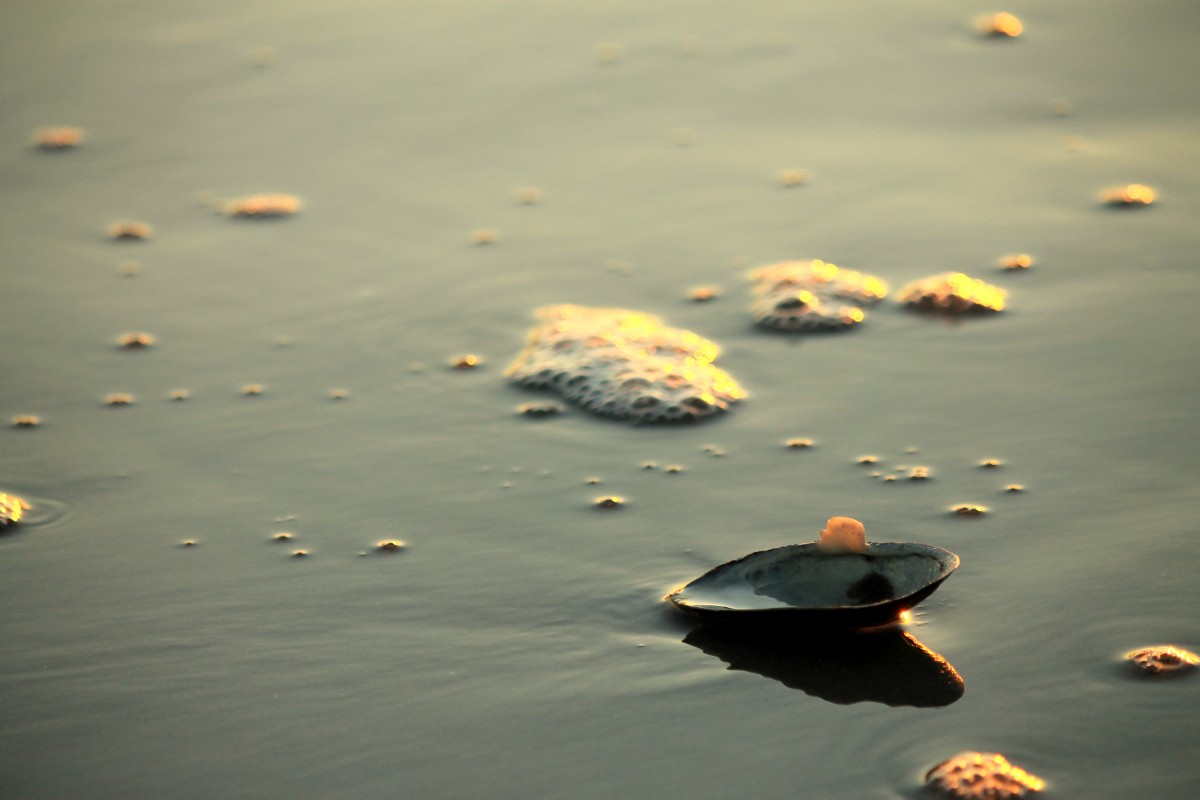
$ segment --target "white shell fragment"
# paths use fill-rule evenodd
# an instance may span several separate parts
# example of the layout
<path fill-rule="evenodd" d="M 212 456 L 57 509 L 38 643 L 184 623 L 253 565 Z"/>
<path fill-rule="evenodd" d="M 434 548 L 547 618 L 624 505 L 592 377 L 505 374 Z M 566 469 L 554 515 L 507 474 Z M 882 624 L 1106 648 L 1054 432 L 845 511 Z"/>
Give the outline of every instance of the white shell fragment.
<path fill-rule="evenodd" d="M 879 278 L 818 260 L 801 260 L 775 263 L 753 269 L 748 277 L 755 283 L 755 300 L 752 309 L 757 324 L 769 328 L 790 331 L 823 331 L 842 330 L 857 325 L 865 319 L 864 306 L 872 305 L 887 296 L 888 286 Z"/>
<path fill-rule="evenodd" d="M 728 373 L 712 364 L 720 351 L 716 344 L 689 331 L 667 327 L 655 316 L 623 309 L 591 308 L 573 305 L 553 305 L 536 312 L 541 322 L 529 334 L 527 345 L 505 372 L 512 380 L 525 387 L 553 390 L 592 413 L 643 422 L 694 421 L 723 411 L 747 393 Z"/>

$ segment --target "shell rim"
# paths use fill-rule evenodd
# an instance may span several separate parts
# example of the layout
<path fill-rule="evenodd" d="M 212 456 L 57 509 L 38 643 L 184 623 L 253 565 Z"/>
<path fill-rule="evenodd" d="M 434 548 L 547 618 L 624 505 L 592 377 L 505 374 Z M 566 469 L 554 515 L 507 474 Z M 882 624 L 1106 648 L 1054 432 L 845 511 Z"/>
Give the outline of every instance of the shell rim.
<path fill-rule="evenodd" d="M 859 612 L 900 604 L 907 599 L 921 595 L 917 602 L 922 600 L 952 574 L 961 565 L 961 560 L 957 554 L 940 547 L 920 543 L 898 542 L 868 542 L 868 556 L 870 547 L 896 547 L 919 548 L 937 559 L 942 565 L 942 569 L 931 582 L 903 596 L 859 605 L 798 606 L 785 605 L 771 608 L 742 609 L 726 606 L 689 604 L 679 596 L 692 586 L 719 571 L 724 570 L 749 559 L 775 552 L 786 550 L 807 550 L 819 548 L 817 541 L 787 545 L 756 551 L 714 567 L 695 579 L 669 593 L 666 597 L 675 607 L 690 613 L 727 615 L 776 615 L 793 612 Z"/>

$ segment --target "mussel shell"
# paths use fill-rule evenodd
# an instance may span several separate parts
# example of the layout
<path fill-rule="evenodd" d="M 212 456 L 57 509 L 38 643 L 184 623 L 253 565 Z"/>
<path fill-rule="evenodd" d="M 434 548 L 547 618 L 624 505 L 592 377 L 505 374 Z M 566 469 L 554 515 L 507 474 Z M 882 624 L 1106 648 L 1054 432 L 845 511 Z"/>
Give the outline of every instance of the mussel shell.
<path fill-rule="evenodd" d="M 929 545 L 909 543 L 869 543 L 866 553 L 822 551 L 815 542 L 756 552 L 717 567 L 667 597 L 678 608 L 705 618 L 739 622 L 800 624 L 835 627 L 868 627 L 888 623 L 929 596 L 959 566 L 959 557 L 947 550 Z"/>

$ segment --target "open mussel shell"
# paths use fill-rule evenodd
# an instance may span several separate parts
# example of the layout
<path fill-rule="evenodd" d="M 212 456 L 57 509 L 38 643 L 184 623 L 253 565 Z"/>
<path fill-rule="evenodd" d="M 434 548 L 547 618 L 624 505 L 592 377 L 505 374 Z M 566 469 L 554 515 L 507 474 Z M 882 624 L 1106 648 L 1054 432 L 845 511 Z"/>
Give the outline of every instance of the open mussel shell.
<path fill-rule="evenodd" d="M 795 624 L 848 628 L 869 627 L 889 623 L 930 595 L 960 565 L 958 555 L 931 545 L 907 543 L 869 543 L 866 552 L 829 552 L 814 542 L 756 552 L 717 567 L 667 597 L 678 608 L 713 621 Z"/>

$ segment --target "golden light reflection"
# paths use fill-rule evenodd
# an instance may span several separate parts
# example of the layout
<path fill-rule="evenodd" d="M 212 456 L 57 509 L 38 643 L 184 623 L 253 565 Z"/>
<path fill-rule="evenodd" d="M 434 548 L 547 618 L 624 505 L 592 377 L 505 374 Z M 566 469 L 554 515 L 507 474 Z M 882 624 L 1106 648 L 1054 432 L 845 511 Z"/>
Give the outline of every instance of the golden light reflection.
<path fill-rule="evenodd" d="M 1111 187 L 1101 192 L 1101 199 L 1108 205 L 1116 207 L 1127 207 L 1148 206 L 1156 201 L 1156 193 L 1154 189 L 1144 184 L 1129 184 L 1123 186 Z"/>
<path fill-rule="evenodd" d="M 1002 754 L 967 751 L 958 754 L 932 768 L 926 775 L 926 784 L 959 800 L 994 800 L 998 798 L 1020 798 L 1031 792 L 1041 791 L 1046 785 L 1044 780 L 1011 763 Z"/>
<path fill-rule="evenodd" d="M 1006 270 L 1013 271 L 1028 270 L 1035 262 L 1034 258 L 1028 254 L 1021 253 L 1017 254 L 1006 255 L 999 259 L 999 266 Z"/>
<path fill-rule="evenodd" d="M 13 494 L 0 493 L 0 528 L 19 522 L 23 516 L 25 511 L 30 508 L 29 504 L 23 499 Z"/>
<path fill-rule="evenodd" d="M 903 610 L 898 617 L 898 622 L 901 624 L 911 624 L 914 618 L 913 612 L 910 610 Z"/>
<path fill-rule="evenodd" d="M 452 368 L 462 370 L 472 369 L 478 367 L 483 363 L 481 357 L 473 354 L 466 354 L 453 357 L 449 360 L 449 364 Z"/>

